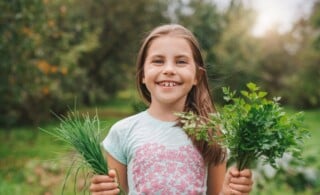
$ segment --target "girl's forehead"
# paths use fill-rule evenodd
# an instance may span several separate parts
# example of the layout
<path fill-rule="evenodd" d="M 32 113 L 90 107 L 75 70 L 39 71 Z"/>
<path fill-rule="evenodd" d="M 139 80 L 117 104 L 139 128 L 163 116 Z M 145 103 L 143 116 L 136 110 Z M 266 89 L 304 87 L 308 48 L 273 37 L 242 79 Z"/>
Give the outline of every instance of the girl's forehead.
<path fill-rule="evenodd" d="M 157 37 L 155 37 L 155 38 L 151 40 L 150 45 L 154 44 L 155 42 L 157 43 L 166 42 L 170 41 L 168 42 L 183 42 L 189 44 L 189 40 L 185 37 L 180 36 L 176 35 L 172 35 L 168 34 L 170 35 L 164 35 Z"/>
<path fill-rule="evenodd" d="M 182 37 L 174 36 L 162 36 L 154 39 L 150 42 L 147 52 L 148 55 L 158 53 L 183 53 L 186 55 L 192 55 L 193 51 L 189 41 L 186 39 Z"/>

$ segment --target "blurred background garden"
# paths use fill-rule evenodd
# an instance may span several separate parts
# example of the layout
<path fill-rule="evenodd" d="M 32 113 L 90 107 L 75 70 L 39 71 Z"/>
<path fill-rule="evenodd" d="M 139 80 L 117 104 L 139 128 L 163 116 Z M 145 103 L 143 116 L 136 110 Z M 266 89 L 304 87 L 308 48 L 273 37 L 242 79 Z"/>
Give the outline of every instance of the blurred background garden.
<path fill-rule="evenodd" d="M 228 86 L 237 90 L 243 89 L 249 81 L 255 82 L 272 97 L 281 96 L 281 103 L 289 113 L 304 111 L 306 127 L 310 130 L 310 138 L 306 141 L 302 155 L 304 163 L 297 163 L 286 156 L 279 162 L 280 168 L 277 172 L 269 167 L 262 167 L 258 172 L 253 194 L 320 194 L 320 24 L 320 0 L 284 0 L 278 1 L 246 0 L 28 0 L 1 0 L 0 5 L 0 152 L 0 194 L 60 194 L 63 182 L 74 153 L 61 142 L 40 130 L 42 128 L 49 130 L 60 124 L 51 113 L 64 114 L 75 107 L 82 112 L 93 114 L 97 112 L 105 130 L 101 139 L 107 134 L 108 129 L 115 121 L 145 108 L 135 91 L 135 59 L 143 36 L 156 25 L 167 23 L 180 23 L 193 31 L 199 40 L 206 63 L 214 100 L 218 105 L 222 104 L 221 87 Z M 67 183 L 66 194 L 80 193 L 86 184 L 82 176 L 77 179 L 77 185 L 73 185 L 75 178 L 71 176 Z"/>

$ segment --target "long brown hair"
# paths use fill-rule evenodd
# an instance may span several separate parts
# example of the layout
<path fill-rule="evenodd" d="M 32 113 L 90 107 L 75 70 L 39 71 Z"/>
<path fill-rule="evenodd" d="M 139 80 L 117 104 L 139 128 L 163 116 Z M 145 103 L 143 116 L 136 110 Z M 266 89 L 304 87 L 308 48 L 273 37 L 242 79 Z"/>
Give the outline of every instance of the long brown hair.
<path fill-rule="evenodd" d="M 153 40 L 159 37 L 166 36 L 174 36 L 178 37 L 183 38 L 187 41 L 191 48 L 193 55 L 194 60 L 196 64 L 196 72 L 197 82 L 196 86 L 193 86 L 188 95 L 186 101 L 184 109 L 185 112 L 191 111 L 203 118 L 208 118 L 209 113 L 215 112 L 215 110 L 211 95 L 209 89 L 207 76 L 206 71 L 201 53 L 199 44 L 196 38 L 189 30 L 182 26 L 177 24 L 168 24 L 157 27 L 149 33 L 149 34 L 144 40 L 141 47 L 137 57 L 136 68 L 137 66 L 136 82 L 138 90 L 140 94 L 145 101 L 150 104 L 151 102 L 151 95 L 142 81 L 144 74 L 143 70 L 146 57 L 147 57 L 147 52 Z M 208 142 L 201 140 L 196 140 L 195 137 L 189 135 L 194 144 L 202 155 L 205 161 L 209 163 L 218 164 L 224 161 L 226 156 L 225 149 L 221 148 L 218 144 L 209 144 Z M 208 132 L 210 134 L 213 132 L 209 129 Z"/>

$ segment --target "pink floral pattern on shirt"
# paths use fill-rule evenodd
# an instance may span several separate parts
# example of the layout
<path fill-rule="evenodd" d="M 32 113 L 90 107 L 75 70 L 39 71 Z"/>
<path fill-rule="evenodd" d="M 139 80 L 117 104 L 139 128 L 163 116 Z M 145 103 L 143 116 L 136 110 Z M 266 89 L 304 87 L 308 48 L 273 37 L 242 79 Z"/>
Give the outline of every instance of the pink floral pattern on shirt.
<path fill-rule="evenodd" d="M 191 145 L 183 146 L 176 149 L 169 149 L 162 145 L 154 143 L 155 144 L 147 144 L 142 146 L 137 149 L 133 162 L 133 170 L 132 170 L 135 187 L 139 194 L 166 194 L 164 195 L 173 194 L 205 194 L 205 173 L 206 171 L 202 156 L 199 153 L 196 148 Z"/>

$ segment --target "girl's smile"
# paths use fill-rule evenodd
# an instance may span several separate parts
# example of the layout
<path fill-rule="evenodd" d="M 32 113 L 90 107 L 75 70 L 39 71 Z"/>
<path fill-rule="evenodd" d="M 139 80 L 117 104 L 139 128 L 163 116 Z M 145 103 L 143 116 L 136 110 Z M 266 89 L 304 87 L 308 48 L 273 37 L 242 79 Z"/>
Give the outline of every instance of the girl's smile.
<path fill-rule="evenodd" d="M 155 83 L 157 84 L 164 87 L 174 87 L 181 84 L 181 83 L 174 81 L 160 81 Z"/>

